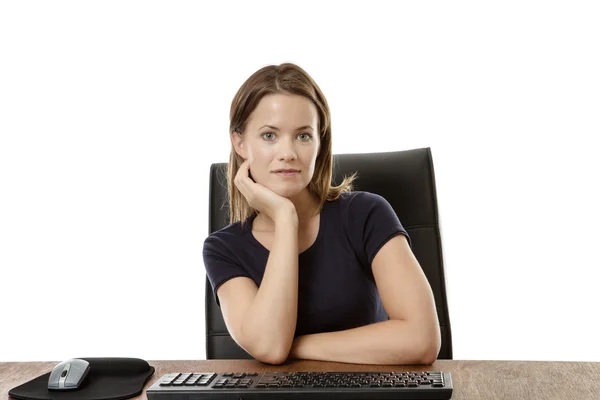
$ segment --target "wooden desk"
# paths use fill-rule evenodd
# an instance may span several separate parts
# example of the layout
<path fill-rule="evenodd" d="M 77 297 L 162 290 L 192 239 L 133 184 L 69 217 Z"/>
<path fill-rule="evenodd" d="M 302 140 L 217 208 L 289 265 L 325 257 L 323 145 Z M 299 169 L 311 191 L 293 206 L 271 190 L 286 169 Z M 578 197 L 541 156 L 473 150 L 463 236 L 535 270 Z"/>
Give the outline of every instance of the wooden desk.
<path fill-rule="evenodd" d="M 147 388 L 164 374 L 174 372 L 236 372 L 251 371 L 258 372 L 279 370 L 286 371 L 394 371 L 409 371 L 438 370 L 451 372 L 454 388 L 452 400 L 475 399 L 480 400 L 519 399 L 596 400 L 600 399 L 600 362 L 552 362 L 530 361 L 479 361 L 439 360 L 428 366 L 382 366 L 332 363 L 298 360 L 290 361 L 283 365 L 274 367 L 252 360 L 203 360 L 199 361 L 148 361 L 156 370 L 146 386 Z M 0 362 L 0 400 L 7 399 L 9 390 L 51 370 L 59 362 Z M 146 399 L 145 391 L 137 399 Z"/>

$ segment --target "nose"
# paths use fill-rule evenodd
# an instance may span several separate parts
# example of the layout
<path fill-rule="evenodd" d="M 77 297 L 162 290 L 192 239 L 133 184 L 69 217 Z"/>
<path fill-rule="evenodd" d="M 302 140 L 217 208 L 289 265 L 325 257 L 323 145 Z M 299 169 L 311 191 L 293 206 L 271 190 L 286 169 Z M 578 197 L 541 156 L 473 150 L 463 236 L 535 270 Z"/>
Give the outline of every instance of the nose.
<path fill-rule="evenodd" d="M 279 157 L 278 155 L 279 161 L 289 162 L 295 160 L 297 157 L 296 150 L 292 140 L 287 138 L 284 140 L 280 140 Z"/>

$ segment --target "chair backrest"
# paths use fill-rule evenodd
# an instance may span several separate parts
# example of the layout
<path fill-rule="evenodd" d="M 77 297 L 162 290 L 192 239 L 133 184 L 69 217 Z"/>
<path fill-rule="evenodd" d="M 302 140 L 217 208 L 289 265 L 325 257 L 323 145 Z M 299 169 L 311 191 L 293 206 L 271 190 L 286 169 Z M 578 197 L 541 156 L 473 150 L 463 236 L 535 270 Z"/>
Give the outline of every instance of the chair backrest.
<path fill-rule="evenodd" d="M 452 359 L 451 331 L 446 294 L 442 247 L 438 217 L 438 212 L 433 162 L 430 147 L 403 151 L 360 154 L 346 154 L 334 155 L 333 182 L 339 185 L 343 178 L 357 171 L 358 176 L 354 183 L 354 190 L 366 191 L 381 195 L 390 203 L 411 238 L 413 251 L 423 270 L 431 286 L 435 300 L 440 324 L 442 345 L 437 359 Z M 234 342 L 228 332 L 220 310 L 213 297 L 209 281 L 206 278 L 206 349 L 207 359 L 246 359 L 252 357 Z M 209 213 L 209 234 L 228 225 L 228 209 L 226 175 L 227 164 L 223 163 L 211 164 L 210 174 Z"/>

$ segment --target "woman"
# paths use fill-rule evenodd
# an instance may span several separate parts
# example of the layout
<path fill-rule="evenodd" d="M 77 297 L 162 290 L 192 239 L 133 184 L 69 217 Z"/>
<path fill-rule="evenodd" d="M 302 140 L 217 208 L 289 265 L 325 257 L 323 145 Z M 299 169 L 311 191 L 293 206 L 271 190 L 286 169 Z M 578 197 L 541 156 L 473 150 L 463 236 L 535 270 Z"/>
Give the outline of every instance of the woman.
<path fill-rule="evenodd" d="M 229 332 L 234 340 L 253 357 L 265 363 L 280 364 L 291 358 L 367 364 L 432 364 L 437 357 L 441 343 L 438 319 L 431 288 L 411 249 L 410 238 L 389 203 L 379 195 L 351 190 L 354 176 L 347 178 L 338 186 L 331 186 L 332 168 L 332 149 L 330 114 L 326 99 L 313 79 L 297 65 L 286 63 L 261 68 L 242 85 L 232 102 L 230 117 L 231 151 L 228 170 L 230 225 L 210 235 L 204 242 L 203 256 L 206 271 Z"/>

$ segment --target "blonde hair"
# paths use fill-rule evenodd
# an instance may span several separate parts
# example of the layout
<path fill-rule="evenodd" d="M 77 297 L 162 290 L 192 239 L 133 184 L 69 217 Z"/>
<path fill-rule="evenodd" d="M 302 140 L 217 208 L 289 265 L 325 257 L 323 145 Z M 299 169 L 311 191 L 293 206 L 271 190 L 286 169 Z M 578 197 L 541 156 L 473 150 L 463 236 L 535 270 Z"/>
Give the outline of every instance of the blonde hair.
<path fill-rule="evenodd" d="M 325 97 L 316 83 L 303 69 L 293 63 L 284 63 L 277 66 L 273 65 L 266 66 L 258 70 L 243 83 L 233 99 L 230 111 L 230 136 L 235 132 L 241 134 L 245 131 L 248 118 L 264 96 L 271 94 L 292 94 L 307 97 L 317 108 L 319 119 L 319 132 L 321 143 L 320 150 L 316 160 L 314 174 L 312 179 L 308 186 L 308 191 L 319 199 L 319 213 L 325 201 L 336 200 L 342 193 L 353 191 L 352 183 L 356 177 L 356 173 L 344 179 L 340 185 L 336 186 L 331 185 L 333 163 L 332 150 L 330 111 Z M 227 172 L 227 182 L 229 206 L 229 218 L 231 224 L 240 221 L 243 227 L 245 220 L 256 212 L 237 188 L 234 183 L 234 179 L 244 159 L 237 154 L 232 143 Z"/>

